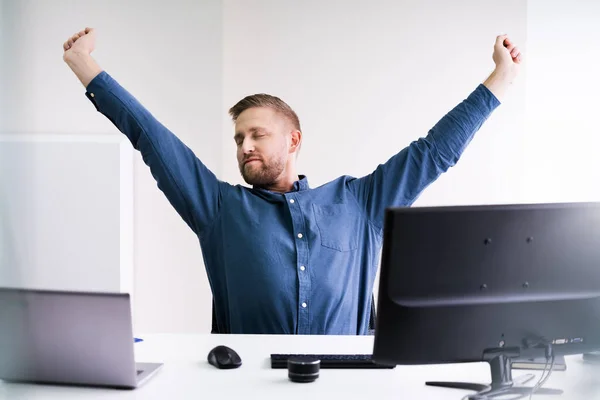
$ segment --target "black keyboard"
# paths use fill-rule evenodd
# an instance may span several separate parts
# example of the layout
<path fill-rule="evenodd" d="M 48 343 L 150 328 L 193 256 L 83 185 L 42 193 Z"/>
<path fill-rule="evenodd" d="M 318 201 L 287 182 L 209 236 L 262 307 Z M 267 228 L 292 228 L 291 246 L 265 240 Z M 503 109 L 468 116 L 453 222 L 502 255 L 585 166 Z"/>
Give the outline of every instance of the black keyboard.
<path fill-rule="evenodd" d="M 392 369 L 396 367 L 394 366 L 379 364 L 375 363 L 372 359 L 372 355 L 368 354 L 271 354 L 271 368 L 276 369 L 287 368 L 287 359 L 293 357 L 297 357 L 319 359 L 321 368 L 338 369 L 365 369 L 369 368 L 382 369 Z"/>

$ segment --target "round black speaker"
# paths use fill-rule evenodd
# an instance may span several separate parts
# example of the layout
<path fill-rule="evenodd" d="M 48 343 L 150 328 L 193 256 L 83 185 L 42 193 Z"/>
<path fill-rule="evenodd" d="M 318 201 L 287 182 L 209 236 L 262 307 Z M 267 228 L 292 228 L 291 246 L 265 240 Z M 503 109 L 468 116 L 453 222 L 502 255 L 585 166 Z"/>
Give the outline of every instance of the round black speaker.
<path fill-rule="evenodd" d="M 319 377 L 320 367 L 320 360 L 318 359 L 306 357 L 290 357 L 287 363 L 289 379 L 294 382 L 304 383 L 313 382 Z"/>

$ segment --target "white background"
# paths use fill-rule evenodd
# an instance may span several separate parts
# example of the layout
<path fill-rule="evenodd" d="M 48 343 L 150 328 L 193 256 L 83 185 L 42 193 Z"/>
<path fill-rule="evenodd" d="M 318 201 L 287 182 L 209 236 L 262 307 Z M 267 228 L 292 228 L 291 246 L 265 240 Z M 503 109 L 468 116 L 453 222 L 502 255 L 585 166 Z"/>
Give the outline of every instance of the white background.
<path fill-rule="evenodd" d="M 62 44 L 69 35 L 89 25 L 98 29 L 96 60 L 187 144 L 221 179 L 241 184 L 235 157 L 232 126 L 226 110 L 245 95 L 262 92 L 278 95 L 298 112 L 305 138 L 298 166 L 313 187 L 343 174 L 363 176 L 421 135 L 480 84 L 493 69 L 492 48 L 496 34 L 507 32 L 525 53 L 526 63 L 502 105 L 483 126 L 457 166 L 428 188 L 415 205 L 481 204 L 515 202 L 600 200 L 596 97 L 600 87 L 597 71 L 600 7 L 594 0 L 512 0 L 501 2 L 485 0 L 402 0 L 299 1 L 283 0 L 124 1 L 110 0 L 0 0 L 0 134 L 87 135 L 119 135 L 115 128 L 85 99 L 83 88 L 62 60 Z M 147 332 L 208 332 L 210 328 L 210 294 L 198 242 L 157 188 L 148 170 L 136 152 L 133 167 L 133 234 L 135 330 Z M 57 179 L 56 184 L 77 191 L 76 183 Z M 66 231 L 60 235 L 75 237 L 76 232 Z M 49 267 L 61 274 L 60 265 Z M 98 249 L 109 246 L 99 240 Z"/>

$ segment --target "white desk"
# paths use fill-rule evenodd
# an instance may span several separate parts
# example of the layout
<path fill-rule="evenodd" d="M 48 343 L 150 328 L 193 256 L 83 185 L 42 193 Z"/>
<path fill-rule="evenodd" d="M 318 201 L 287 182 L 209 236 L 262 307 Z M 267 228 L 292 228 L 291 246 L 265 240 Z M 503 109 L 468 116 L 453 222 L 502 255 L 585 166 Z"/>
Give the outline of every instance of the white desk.
<path fill-rule="evenodd" d="M 422 366 L 399 366 L 391 370 L 343 370 L 321 369 L 320 377 L 313 383 L 295 383 L 288 380 L 286 369 L 271 369 L 269 358 L 270 353 L 372 353 L 373 337 L 307 336 L 200 335 L 140 335 L 145 341 L 135 344 L 137 362 L 165 362 L 163 368 L 140 388 L 130 391 L 73 387 L 0 383 L 0 399 L 22 400 L 53 399 L 158 399 L 162 400 L 189 399 L 248 399 L 252 398 L 285 400 L 306 399 L 367 399 L 371 400 L 436 399 L 459 399 L 469 392 L 460 390 L 428 387 L 423 384 L 427 380 L 455 380 L 488 383 L 490 378 L 488 365 L 483 363 Z M 559 399 L 600 399 L 600 368 L 583 363 L 580 356 L 567 357 L 567 372 L 554 371 L 545 386 L 567 390 Z M 219 343 L 229 346 L 240 354 L 244 364 L 239 368 L 232 370 L 218 370 L 207 363 L 206 358 L 209 351 Z M 512 376 L 517 376 L 528 371 L 515 370 Z M 553 399 L 557 396 L 533 396 L 539 398 Z"/>

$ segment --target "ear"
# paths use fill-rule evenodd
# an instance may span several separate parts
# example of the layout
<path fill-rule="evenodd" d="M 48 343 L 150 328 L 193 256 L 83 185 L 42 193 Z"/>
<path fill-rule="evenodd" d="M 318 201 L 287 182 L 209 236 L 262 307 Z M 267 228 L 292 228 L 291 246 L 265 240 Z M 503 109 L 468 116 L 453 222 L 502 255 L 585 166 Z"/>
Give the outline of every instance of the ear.
<path fill-rule="evenodd" d="M 291 139 L 290 143 L 289 152 L 290 153 L 298 152 L 302 141 L 302 133 L 298 130 L 293 130 L 291 133 Z"/>

